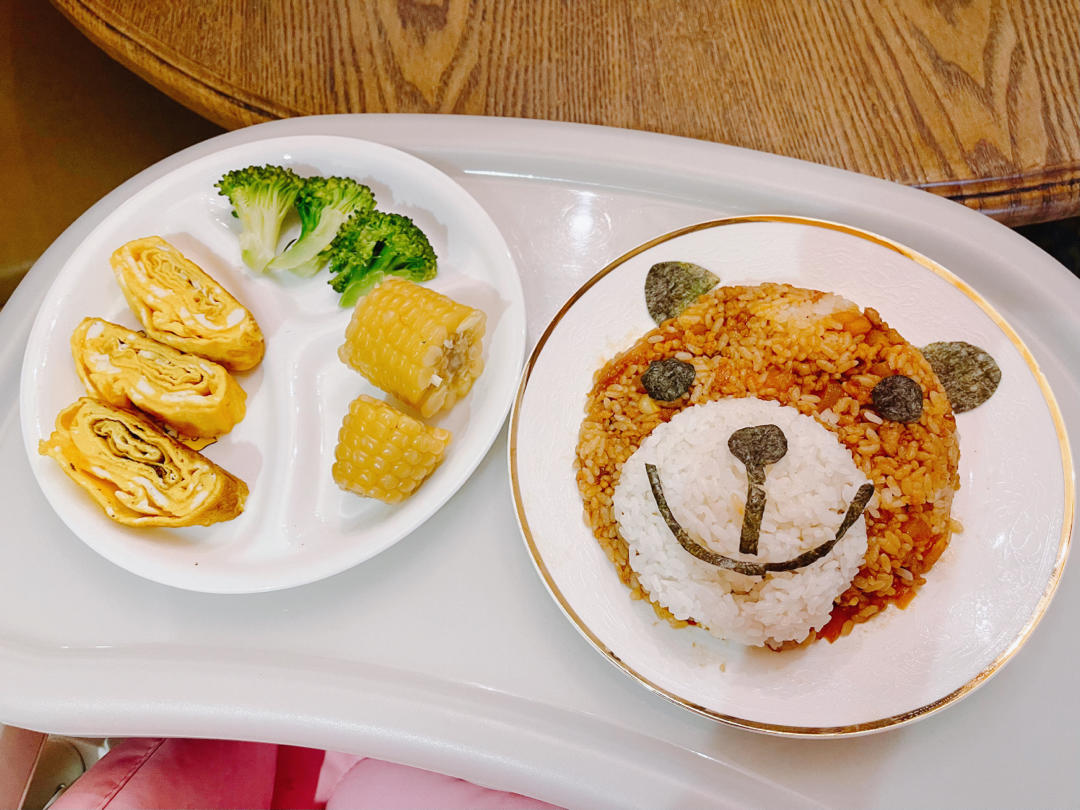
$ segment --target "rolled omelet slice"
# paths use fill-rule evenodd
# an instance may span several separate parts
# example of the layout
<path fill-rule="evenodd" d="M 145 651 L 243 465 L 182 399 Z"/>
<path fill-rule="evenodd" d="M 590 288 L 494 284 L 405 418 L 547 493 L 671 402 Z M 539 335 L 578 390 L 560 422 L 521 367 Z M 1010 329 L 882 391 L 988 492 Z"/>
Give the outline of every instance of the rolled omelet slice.
<path fill-rule="evenodd" d="M 86 490 L 111 518 L 121 524 L 134 527 L 176 527 L 211 524 L 232 519 L 242 512 L 248 492 L 246 484 L 200 454 L 164 434 L 148 418 L 84 396 L 59 413 L 53 435 L 39 443 L 39 452 L 54 458 L 69 477 Z"/>
<path fill-rule="evenodd" d="M 241 371 L 253 368 L 261 361 L 265 346 L 263 335 L 252 314 L 216 281 L 164 239 L 153 235 L 126 243 L 112 254 L 111 265 L 128 304 L 150 337 L 174 348 L 212 360 L 232 371 Z"/>
<path fill-rule="evenodd" d="M 88 317 L 83 320 L 71 335 L 71 349 L 77 372 L 89 395 L 120 408 L 137 409 L 173 428 L 183 442 L 196 447 L 212 441 L 231 430 L 245 415 L 246 393 L 223 366 L 201 357 L 177 350 L 137 332 L 99 318 Z"/>

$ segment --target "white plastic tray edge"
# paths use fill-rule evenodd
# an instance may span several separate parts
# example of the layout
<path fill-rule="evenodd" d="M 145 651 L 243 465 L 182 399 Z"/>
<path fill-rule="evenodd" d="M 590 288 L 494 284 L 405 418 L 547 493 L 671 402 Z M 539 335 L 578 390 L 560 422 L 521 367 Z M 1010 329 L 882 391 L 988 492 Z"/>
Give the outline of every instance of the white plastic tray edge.
<path fill-rule="evenodd" d="M 199 703 L 177 696 L 157 695 L 151 712 L 135 700 L 108 696 L 114 666 L 138 667 L 140 681 L 163 683 L 190 662 L 177 652 L 149 657 L 79 650 L 57 656 L 8 645 L 4 670 L 14 681 L 37 680 L 37 693 L 51 696 L 22 704 L 19 711 L 3 715 L 12 724 L 35 729 L 36 723 L 20 721 L 43 713 L 70 718 L 42 729 L 62 735 L 96 737 L 102 728 L 125 728 L 124 736 L 167 736 L 206 737 L 207 717 L 212 717 L 218 737 L 294 744 L 367 755 L 444 772 L 495 788 L 525 793 L 567 806 L 628 807 L 620 791 L 629 780 L 638 784 L 634 806 L 653 807 L 674 795 L 693 806 L 740 807 L 759 802 L 793 808 L 821 805 L 778 784 L 660 740 L 613 726 L 601 720 L 476 686 L 372 664 L 354 665 L 346 671 L 335 661 L 324 668 L 316 658 L 290 659 L 223 651 L 204 685 L 216 698 Z M 72 673 L 78 672 L 82 692 L 98 692 L 103 697 L 88 703 L 79 696 L 65 697 Z M 630 762 L 610 741 L 617 734 L 643 756 Z M 264 694 L 292 695 L 290 708 L 268 708 Z M 340 718 L 342 706 L 363 722 Z M 706 787 L 722 783 L 722 794 Z"/>

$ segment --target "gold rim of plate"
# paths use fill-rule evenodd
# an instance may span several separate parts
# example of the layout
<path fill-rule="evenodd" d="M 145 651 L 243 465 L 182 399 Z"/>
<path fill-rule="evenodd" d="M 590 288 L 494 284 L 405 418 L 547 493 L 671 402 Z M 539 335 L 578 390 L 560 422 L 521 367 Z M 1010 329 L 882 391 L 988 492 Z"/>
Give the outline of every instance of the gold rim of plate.
<path fill-rule="evenodd" d="M 1070 546 L 1075 506 L 1075 482 L 1071 451 L 1062 415 L 1047 381 L 1031 353 L 1015 331 L 995 309 L 970 286 L 940 264 L 897 242 L 873 233 L 831 221 L 788 215 L 746 215 L 710 220 L 664 234 L 629 251 L 608 264 L 577 290 L 552 319 L 526 363 L 513 405 L 509 436 L 509 466 L 514 504 L 520 528 L 534 562 L 551 594 L 580 632 L 611 662 L 649 690 L 689 710 L 729 725 L 773 735 L 831 737 L 863 734 L 909 723 L 927 716 L 957 701 L 971 692 L 1004 666 L 1026 642 L 1045 613 L 1061 579 Z M 944 279 L 962 292 L 985 312 L 1017 348 L 1038 384 L 1050 411 L 1060 446 L 1065 491 L 1063 524 L 1056 560 L 1049 580 L 1032 615 L 1016 638 L 992 662 L 965 684 L 939 699 L 910 711 L 864 723 L 827 727 L 795 726 L 754 721 L 708 709 L 657 685 L 630 667 L 598 638 L 571 606 L 556 585 L 536 546 L 523 507 L 517 470 L 517 441 L 520 405 L 534 367 L 550 336 L 566 314 L 591 287 L 632 258 L 655 246 L 687 234 L 726 225 L 754 222 L 790 223 L 834 230 L 864 239 L 897 252 Z"/>

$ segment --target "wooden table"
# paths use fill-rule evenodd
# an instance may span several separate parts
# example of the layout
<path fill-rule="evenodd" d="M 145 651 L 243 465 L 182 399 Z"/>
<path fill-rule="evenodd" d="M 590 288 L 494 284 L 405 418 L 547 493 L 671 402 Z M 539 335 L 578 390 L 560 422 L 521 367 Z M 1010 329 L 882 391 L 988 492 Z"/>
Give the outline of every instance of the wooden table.
<path fill-rule="evenodd" d="M 228 128 L 297 115 L 355 112 L 424 112 L 526 117 L 610 125 L 726 142 L 888 178 L 947 196 L 1013 225 L 1080 214 L 1080 15 L 1075 0 L 855 0 L 846 3 L 805 0 L 401 0 L 212 0 L 169 4 L 147 0 L 52 0 L 75 25 L 113 57 L 186 106 Z"/>

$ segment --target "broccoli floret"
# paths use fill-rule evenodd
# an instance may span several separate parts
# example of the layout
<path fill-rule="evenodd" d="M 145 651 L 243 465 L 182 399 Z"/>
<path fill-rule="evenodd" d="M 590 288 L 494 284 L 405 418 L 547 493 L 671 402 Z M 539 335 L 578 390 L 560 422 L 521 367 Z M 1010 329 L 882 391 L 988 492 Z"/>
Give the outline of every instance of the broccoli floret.
<path fill-rule="evenodd" d="M 304 181 L 291 170 L 278 166 L 250 166 L 228 172 L 215 184 L 221 194 L 228 198 L 241 225 L 239 238 L 243 261 L 254 271 L 262 273 L 276 253 L 282 223 L 292 206 Z"/>
<path fill-rule="evenodd" d="M 350 178 L 317 176 L 305 179 L 295 201 L 301 224 L 301 234 L 285 251 L 270 262 L 269 269 L 287 269 L 300 276 L 308 277 L 318 272 L 325 263 L 326 257 L 322 253 L 332 241 L 343 223 L 353 213 L 366 214 L 375 207 L 375 198 L 370 188 Z"/>
<path fill-rule="evenodd" d="M 351 306 L 387 275 L 396 275 L 418 282 L 430 280 L 437 273 L 437 257 L 427 237 L 409 217 L 373 210 L 369 215 L 353 216 L 344 224 L 327 250 L 332 277 L 329 283 L 335 291 L 342 293 L 341 306 Z"/>

